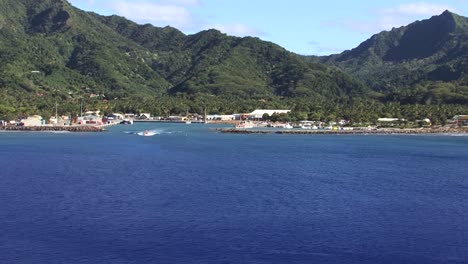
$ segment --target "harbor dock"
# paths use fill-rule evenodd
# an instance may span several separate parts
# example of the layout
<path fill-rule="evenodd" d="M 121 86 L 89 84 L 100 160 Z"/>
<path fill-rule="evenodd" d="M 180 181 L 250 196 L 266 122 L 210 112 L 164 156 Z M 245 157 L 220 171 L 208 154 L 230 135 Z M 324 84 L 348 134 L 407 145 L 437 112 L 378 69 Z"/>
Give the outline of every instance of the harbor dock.
<path fill-rule="evenodd" d="M 95 126 L 0 126 L 0 131 L 12 131 L 10 132 L 19 131 L 40 132 L 65 131 L 72 132 L 102 132 L 106 131 L 103 127 Z"/>
<path fill-rule="evenodd" d="M 386 129 L 364 130 L 271 130 L 249 129 L 233 129 L 235 128 L 223 129 L 221 128 L 216 130 L 222 133 L 243 134 L 281 134 L 304 135 L 381 135 L 404 134 L 408 135 L 423 134 L 468 134 L 468 128 L 442 128 L 404 129 Z"/>

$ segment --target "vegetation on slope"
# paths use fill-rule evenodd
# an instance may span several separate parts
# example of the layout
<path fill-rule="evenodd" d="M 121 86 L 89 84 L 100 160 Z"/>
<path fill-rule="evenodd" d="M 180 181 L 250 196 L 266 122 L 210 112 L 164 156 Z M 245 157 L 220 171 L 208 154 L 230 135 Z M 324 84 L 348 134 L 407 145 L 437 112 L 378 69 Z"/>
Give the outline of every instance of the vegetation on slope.
<path fill-rule="evenodd" d="M 0 5 L 0 118 L 38 113 L 48 117 L 52 112 L 55 102 L 59 102 L 61 113 L 77 115 L 82 101 L 87 109 L 98 108 L 106 112 L 116 111 L 149 112 L 159 115 L 178 114 L 187 111 L 202 113 L 205 107 L 212 113 L 248 112 L 256 108 L 292 108 L 297 118 L 319 117 L 328 119 L 348 117 L 357 120 L 368 120 L 380 115 L 405 114 L 406 104 L 421 105 L 417 115 L 428 115 L 433 111 L 439 111 L 441 116 L 465 111 L 466 61 L 459 59 L 460 54 L 447 52 L 450 56 L 439 56 L 440 66 L 430 69 L 434 80 L 428 77 L 426 82 L 416 78 L 418 72 L 426 69 L 425 58 L 404 61 L 402 66 L 415 68 L 410 75 L 395 78 L 404 79 L 400 83 L 391 78 L 379 78 L 388 72 L 405 71 L 401 66 L 389 67 L 391 63 L 398 65 L 394 60 L 399 59 L 399 52 L 373 57 L 377 63 L 364 67 L 361 73 L 351 66 L 366 62 L 366 48 L 345 60 L 339 56 L 323 59 L 329 63 L 338 66 L 344 70 L 307 60 L 272 43 L 249 37 L 243 38 L 231 37 L 214 30 L 203 31 L 189 36 L 171 27 L 160 28 L 149 25 L 140 25 L 117 16 L 106 17 L 76 9 L 64 0 L 4 0 Z M 454 33 L 449 33 L 463 39 L 467 35 L 460 29 L 465 22 L 464 18 L 453 15 L 456 24 Z M 373 81 L 362 77 L 367 73 L 373 76 L 375 83 L 388 82 L 392 89 L 375 89 Z M 466 57 L 466 47 L 455 38 L 449 41 Z M 420 98 L 420 91 L 425 91 L 429 94 Z M 370 92 L 369 85 L 380 93 Z M 406 78 L 413 78 L 414 82 L 405 82 Z M 357 80 L 344 72 L 355 74 Z M 422 105 L 437 103 L 437 107 Z M 435 81 L 442 82 L 435 89 Z M 388 56 L 394 61 L 386 62 Z M 406 87 L 408 83 L 417 87 Z"/>
<path fill-rule="evenodd" d="M 450 12 L 446 11 L 440 15 L 427 20 L 419 21 L 406 26 L 379 33 L 373 36 L 354 49 L 335 55 L 312 59 L 336 66 L 367 84 L 371 88 L 380 93 L 383 101 L 397 101 L 402 103 L 439 104 L 468 104 L 468 19 Z"/>

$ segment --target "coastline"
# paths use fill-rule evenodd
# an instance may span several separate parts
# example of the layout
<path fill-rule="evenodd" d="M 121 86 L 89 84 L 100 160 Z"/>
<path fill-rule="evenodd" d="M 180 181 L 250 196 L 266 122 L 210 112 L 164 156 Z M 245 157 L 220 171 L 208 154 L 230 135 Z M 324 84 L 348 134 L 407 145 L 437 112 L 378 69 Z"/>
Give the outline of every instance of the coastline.
<path fill-rule="evenodd" d="M 48 132 L 58 131 L 79 132 L 102 132 L 106 131 L 106 130 L 100 127 L 92 126 L 0 126 L 0 131 L 13 132 L 23 131 L 28 132 Z"/>
<path fill-rule="evenodd" d="M 215 129 L 221 133 L 244 134 L 278 134 L 301 135 L 396 135 L 394 134 L 403 135 L 408 135 L 431 134 L 468 134 L 468 128 L 434 128 L 412 129 L 388 129 L 366 130 L 270 130 L 240 129 L 231 128 L 227 129 Z"/>

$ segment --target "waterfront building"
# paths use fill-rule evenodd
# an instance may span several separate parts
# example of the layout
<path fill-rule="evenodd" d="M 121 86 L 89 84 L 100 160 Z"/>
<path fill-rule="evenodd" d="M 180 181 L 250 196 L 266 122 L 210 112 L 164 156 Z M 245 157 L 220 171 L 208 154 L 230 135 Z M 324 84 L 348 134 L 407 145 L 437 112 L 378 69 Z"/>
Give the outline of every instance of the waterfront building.
<path fill-rule="evenodd" d="M 451 119 L 450 118 L 449 123 L 454 125 L 461 126 L 468 126 L 468 115 L 456 115 Z"/>
<path fill-rule="evenodd" d="M 149 113 L 142 113 L 136 118 L 142 120 L 147 120 L 151 118 L 151 114 Z"/>
<path fill-rule="evenodd" d="M 380 126 L 393 126 L 398 125 L 406 121 L 405 119 L 393 118 L 378 118 L 377 120 L 377 124 Z"/>
<path fill-rule="evenodd" d="M 34 116 L 30 116 L 25 119 L 22 119 L 21 122 L 23 125 L 24 126 L 39 126 L 43 125 L 43 118 L 41 116 L 37 115 L 32 115 Z"/>
<path fill-rule="evenodd" d="M 95 115 L 87 115 L 85 116 L 77 118 L 78 124 L 83 125 L 102 125 L 103 123 L 102 117 Z"/>
<path fill-rule="evenodd" d="M 135 114 L 131 113 L 125 113 L 124 115 L 124 119 L 134 119 L 135 118 Z"/>
<path fill-rule="evenodd" d="M 252 112 L 253 113 L 246 114 L 247 118 L 251 120 L 260 120 L 263 118 L 264 114 L 269 114 L 267 115 L 271 116 L 274 114 L 286 114 L 291 112 L 291 110 L 272 110 L 258 109 Z"/>
<path fill-rule="evenodd" d="M 207 115 L 206 118 L 208 120 L 212 120 L 225 121 L 229 121 L 237 119 L 235 115 Z"/>

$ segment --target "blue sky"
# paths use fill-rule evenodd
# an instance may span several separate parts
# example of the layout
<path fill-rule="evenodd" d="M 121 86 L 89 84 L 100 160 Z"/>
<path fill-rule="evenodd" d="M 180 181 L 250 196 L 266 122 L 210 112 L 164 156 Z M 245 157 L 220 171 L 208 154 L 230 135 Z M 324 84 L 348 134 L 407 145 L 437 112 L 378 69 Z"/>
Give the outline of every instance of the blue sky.
<path fill-rule="evenodd" d="M 291 51 L 306 55 L 324 55 L 338 53 L 355 47 L 375 33 L 408 24 L 417 20 L 427 19 L 434 15 L 438 15 L 447 9 L 460 15 L 467 16 L 468 12 L 468 0 L 424 1 L 409 1 L 397 0 L 391 1 L 367 0 L 341 1 L 335 0 L 320 1 L 308 0 L 148 0 L 69 0 L 74 6 L 87 11 L 92 11 L 102 15 L 108 15 L 117 14 L 141 24 L 148 23 L 161 27 L 168 25 L 175 27 L 187 34 L 192 34 L 210 28 L 215 28 L 230 35 L 239 36 L 253 36 L 276 43 Z"/>

